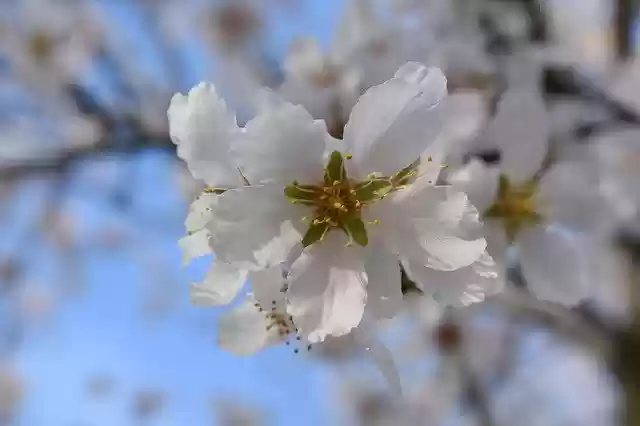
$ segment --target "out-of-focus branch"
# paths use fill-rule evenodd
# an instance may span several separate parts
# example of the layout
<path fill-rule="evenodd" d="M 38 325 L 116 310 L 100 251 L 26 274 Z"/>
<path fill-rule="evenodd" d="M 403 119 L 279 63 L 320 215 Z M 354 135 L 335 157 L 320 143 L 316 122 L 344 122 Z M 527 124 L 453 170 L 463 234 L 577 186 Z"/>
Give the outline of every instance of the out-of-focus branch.
<path fill-rule="evenodd" d="M 630 251 L 631 263 L 629 282 L 630 302 L 633 309 L 633 319 L 631 325 L 616 336 L 614 357 L 612 365 L 613 371 L 624 391 L 624 401 L 621 424 L 628 426 L 637 426 L 640 422 L 640 366 L 638 362 L 640 358 L 640 245 L 636 239 L 621 242 Z"/>
<path fill-rule="evenodd" d="M 55 155 L 47 156 L 36 160 L 0 167 L 0 179 L 9 180 L 45 174 L 64 174 L 72 164 L 90 157 L 100 155 L 132 153 L 150 149 L 158 149 L 171 153 L 175 153 L 175 147 L 168 136 L 160 136 L 149 132 L 137 118 L 127 114 L 116 115 L 110 110 L 101 105 L 86 89 L 77 85 L 71 85 L 68 90 L 82 113 L 98 120 L 105 130 L 105 136 L 93 145 L 66 149 Z"/>
<path fill-rule="evenodd" d="M 624 60 L 631 56 L 633 49 L 633 39 L 632 26 L 637 18 L 638 8 L 638 0 L 616 0 L 615 3 L 614 24 L 615 46 L 617 58 L 620 60 Z"/>

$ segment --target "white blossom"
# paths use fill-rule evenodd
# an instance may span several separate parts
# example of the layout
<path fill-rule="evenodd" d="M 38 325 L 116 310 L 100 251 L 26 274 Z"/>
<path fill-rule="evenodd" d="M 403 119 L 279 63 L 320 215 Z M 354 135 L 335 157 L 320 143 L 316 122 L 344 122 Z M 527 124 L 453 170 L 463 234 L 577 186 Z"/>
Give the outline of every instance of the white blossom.
<path fill-rule="evenodd" d="M 548 156 L 549 123 L 544 106 L 536 91 L 529 86 L 526 90 L 508 90 L 499 104 L 497 115 L 483 137 L 484 142 L 489 141 L 499 149 L 501 156 L 499 165 L 488 165 L 475 159 L 450 174 L 448 179 L 456 187 L 467 192 L 471 201 L 484 215 L 489 253 L 505 267 L 505 250 L 512 244 L 516 247 L 524 276 L 530 290 L 542 299 L 573 305 L 591 294 L 591 278 L 587 271 L 590 260 L 589 252 L 584 247 L 586 231 L 596 232 L 602 225 L 605 212 L 601 198 L 597 196 L 597 180 L 581 162 L 564 160 L 549 167 L 544 163 Z"/>
<path fill-rule="evenodd" d="M 233 116 L 212 86 L 203 84 L 193 89 L 188 96 L 176 94 L 169 109 L 171 133 L 180 154 L 195 175 L 220 192 L 207 208 L 211 215 L 202 232 L 216 256 L 213 268 L 222 268 L 224 273 L 212 272 L 208 277 L 221 277 L 225 284 L 214 278 L 216 301 L 224 303 L 239 290 L 243 275 L 289 262 L 286 307 L 300 333 L 312 343 L 321 341 L 328 335 L 340 336 L 348 333 L 360 323 L 365 311 L 375 317 L 392 317 L 401 307 L 400 264 L 440 271 L 453 271 L 473 265 L 483 256 L 487 242 L 472 229 L 478 225 L 477 213 L 465 196 L 448 187 L 435 185 L 440 164 L 433 164 L 431 172 L 417 178 L 418 161 L 424 152 L 432 153 L 421 159 L 428 164 L 441 157 L 436 139 L 443 117 L 442 104 L 446 96 L 446 81 L 440 70 L 409 62 L 390 80 L 367 91 L 353 108 L 341 143 L 330 137 L 323 122 L 313 119 L 303 107 L 283 102 L 273 102 L 243 128 L 238 127 Z M 468 298 L 468 281 L 447 281 L 449 295 L 457 291 L 464 304 L 481 299 L 478 295 Z M 304 248 L 300 256 L 292 256 L 301 242 Z"/>

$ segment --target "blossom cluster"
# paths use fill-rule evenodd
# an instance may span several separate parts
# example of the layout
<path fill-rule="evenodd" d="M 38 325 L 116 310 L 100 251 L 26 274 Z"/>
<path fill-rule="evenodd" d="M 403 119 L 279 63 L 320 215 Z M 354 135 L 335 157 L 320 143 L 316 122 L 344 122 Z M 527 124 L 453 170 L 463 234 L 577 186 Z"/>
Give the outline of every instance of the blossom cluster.
<path fill-rule="evenodd" d="M 216 86 L 202 82 L 185 95 L 174 95 L 168 113 L 171 137 L 194 178 L 202 180 L 207 186 L 193 204 L 186 222 L 188 235 L 180 242 L 186 261 L 213 253 L 215 257 L 205 280 L 191 285 L 191 300 L 198 306 L 224 306 L 233 302 L 248 281 L 251 290 L 240 305 L 222 314 L 218 334 L 219 346 L 238 354 L 250 354 L 275 343 L 299 341 L 298 347 L 309 348 L 332 337 L 351 336 L 369 349 L 375 347 L 369 327 L 410 309 L 406 294 L 414 291 L 442 306 L 461 308 L 510 289 L 507 273 L 516 269 L 528 291 L 541 300 L 573 306 L 600 293 L 608 241 L 620 222 L 637 216 L 639 201 L 624 196 L 625 186 L 637 181 L 628 165 L 623 171 L 619 164 L 629 149 L 620 141 L 620 152 L 606 148 L 599 159 L 598 142 L 581 155 L 571 155 L 554 141 L 553 119 L 539 92 L 540 68 L 545 56 L 528 50 L 507 59 L 506 87 L 491 118 L 480 91 L 447 93 L 460 84 L 460 70 L 470 71 L 467 65 L 451 61 L 465 44 L 480 59 L 481 52 L 463 41 L 448 39 L 439 45 L 428 39 L 424 46 L 406 42 L 406 35 L 377 23 L 366 1 L 353 1 L 333 47 L 325 54 L 311 39 L 296 42 L 285 62 L 285 82 L 276 90 L 261 89 L 253 95 L 254 116 L 242 126 Z M 473 102 L 480 104 L 470 121 L 459 108 Z M 423 58 L 439 66 L 427 66 L 415 60 Z M 384 348 L 375 355 L 385 364 Z M 615 138 L 629 140 L 633 131 Z"/>

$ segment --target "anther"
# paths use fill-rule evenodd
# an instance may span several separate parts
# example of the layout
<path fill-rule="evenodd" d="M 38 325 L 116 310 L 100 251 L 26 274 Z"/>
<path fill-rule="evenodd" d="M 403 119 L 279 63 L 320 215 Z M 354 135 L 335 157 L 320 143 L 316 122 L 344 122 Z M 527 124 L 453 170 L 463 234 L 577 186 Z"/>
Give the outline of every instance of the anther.
<path fill-rule="evenodd" d="M 428 156 L 427 159 L 428 162 L 434 161 L 433 160 L 432 156 Z"/>
<path fill-rule="evenodd" d="M 352 159 L 353 155 L 352 157 L 352 154 L 347 154 L 346 153 L 345 158 L 348 160 Z"/>

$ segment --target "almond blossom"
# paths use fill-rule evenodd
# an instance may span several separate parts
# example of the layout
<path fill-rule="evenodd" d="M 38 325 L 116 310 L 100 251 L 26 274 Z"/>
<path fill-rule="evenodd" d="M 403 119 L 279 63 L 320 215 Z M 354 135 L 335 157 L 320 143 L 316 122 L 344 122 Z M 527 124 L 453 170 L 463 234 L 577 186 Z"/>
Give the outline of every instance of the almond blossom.
<path fill-rule="evenodd" d="M 425 288 L 438 287 L 441 274 L 472 266 L 485 255 L 486 241 L 478 234 L 478 214 L 465 195 L 447 186 L 436 186 L 441 146 L 435 142 L 442 123 L 447 82 L 440 70 L 409 62 L 390 80 L 365 92 L 353 109 L 341 142 L 330 137 L 323 121 L 314 119 L 303 107 L 281 101 L 272 103 L 240 129 L 233 114 L 211 85 L 200 84 L 187 95 L 176 94 L 169 109 L 171 135 L 193 175 L 209 185 L 207 201 L 206 213 L 200 212 L 207 224 L 190 236 L 199 245 L 195 252 L 205 250 L 203 235 L 217 258 L 206 280 L 193 288 L 198 300 L 214 295 L 214 304 L 227 304 L 239 290 L 244 276 L 287 263 L 286 311 L 299 333 L 311 343 L 322 341 L 327 335 L 343 336 L 359 325 L 365 312 L 376 318 L 390 318 L 402 307 L 401 264 L 414 273 Z M 446 279 L 447 292 L 463 296 L 470 283 L 466 280 Z M 419 162 L 427 164 L 419 170 L 430 170 L 418 176 Z"/>
<path fill-rule="evenodd" d="M 506 92 L 498 106 L 498 113 L 479 143 L 492 144 L 500 150 L 500 164 L 490 165 L 474 159 L 449 174 L 448 179 L 455 187 L 468 193 L 470 199 L 483 214 L 489 253 L 506 268 L 505 254 L 510 245 L 516 248 L 523 276 L 530 290 L 541 299 L 572 305 L 592 295 L 592 282 L 589 271 L 590 256 L 585 243 L 589 234 L 602 234 L 607 212 L 598 194 L 596 177 L 581 162 L 570 160 L 555 163 L 550 161 L 549 122 L 544 106 L 536 88 L 531 86 L 521 89 L 512 89 Z"/>

